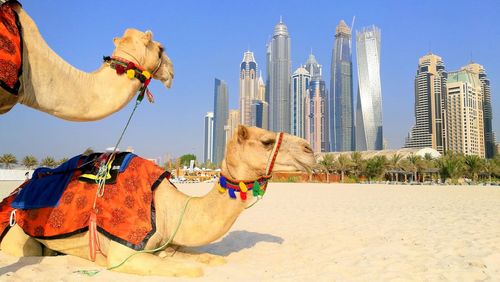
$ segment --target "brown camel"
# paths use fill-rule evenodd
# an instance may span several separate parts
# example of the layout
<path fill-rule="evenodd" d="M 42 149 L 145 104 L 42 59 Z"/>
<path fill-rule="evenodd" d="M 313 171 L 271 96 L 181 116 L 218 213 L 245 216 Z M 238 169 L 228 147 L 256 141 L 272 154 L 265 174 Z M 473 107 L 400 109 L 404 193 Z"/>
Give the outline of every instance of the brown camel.
<path fill-rule="evenodd" d="M 116 70 L 111 67 L 110 61 L 106 62 L 97 70 L 91 73 L 80 71 L 63 60 L 50 48 L 40 34 L 35 23 L 23 9 L 16 4 L 15 9 L 18 15 L 23 31 L 22 49 L 23 53 L 22 74 L 20 78 L 21 84 L 18 95 L 13 95 L 0 88 L 0 114 L 7 113 L 17 102 L 57 117 L 71 121 L 90 121 L 102 119 L 123 108 L 136 94 L 143 84 L 136 78 L 131 79 L 124 75 L 118 75 Z M 173 66 L 170 60 L 164 52 L 161 44 L 152 40 L 152 32 L 143 32 L 133 29 L 127 29 L 122 38 L 114 38 L 116 49 L 112 52 L 112 57 L 120 58 L 125 63 L 132 62 L 135 66 L 152 74 L 152 78 L 162 81 L 166 87 L 170 88 L 173 77 Z"/>
<path fill-rule="evenodd" d="M 184 246 L 189 247 L 205 245 L 218 239 L 225 235 L 241 213 L 257 199 L 250 191 L 231 197 L 228 189 L 220 180 L 205 196 L 191 198 L 179 191 L 168 181 L 162 181 L 154 193 L 154 200 L 156 211 L 156 232 L 151 236 L 144 249 L 149 250 L 156 248 L 172 238 L 172 246 Z M 228 181 L 237 185 L 241 181 L 248 183 L 258 180 L 264 183 L 261 190 L 266 186 L 268 175 L 272 170 L 289 172 L 306 171 L 316 163 L 311 146 L 303 139 L 287 134 L 279 134 L 258 128 L 239 126 L 237 131 L 227 145 L 225 158 L 222 163 L 222 173 Z M 120 266 L 114 269 L 116 271 L 144 275 L 187 276 L 200 276 L 203 270 L 197 262 L 215 264 L 223 262 L 223 258 L 208 254 L 194 254 L 178 251 L 172 256 L 163 257 L 149 253 L 140 253 L 109 238 L 104 234 L 98 234 L 102 252 L 108 257 L 98 253 L 95 262 L 102 266 L 109 267 L 118 265 L 131 255 L 136 254 Z M 62 253 L 89 259 L 89 231 L 61 239 L 35 239 L 27 235 L 19 225 L 14 225 L 7 233 L 0 245 L 3 251 L 18 256 L 42 256 L 42 244 L 48 248 Z M 179 230 L 175 232 L 181 219 Z"/>

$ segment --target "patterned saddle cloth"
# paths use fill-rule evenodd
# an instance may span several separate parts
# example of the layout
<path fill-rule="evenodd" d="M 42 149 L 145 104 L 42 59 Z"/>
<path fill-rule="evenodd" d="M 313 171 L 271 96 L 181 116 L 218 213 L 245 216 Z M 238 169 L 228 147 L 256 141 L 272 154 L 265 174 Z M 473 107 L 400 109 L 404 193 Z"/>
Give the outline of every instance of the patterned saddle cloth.
<path fill-rule="evenodd" d="M 112 240 L 136 250 L 142 250 L 156 230 L 154 196 L 154 191 L 164 179 L 169 179 L 170 174 L 166 171 L 150 161 L 134 155 L 124 172 L 117 172 L 115 183 L 105 185 L 103 197 L 96 197 L 97 185 L 94 181 L 83 181 L 78 178 L 73 178 L 68 184 L 61 197 L 57 206 L 25 210 L 17 209 L 15 213 L 15 222 L 30 236 L 41 239 L 56 239 L 63 238 L 87 231 L 90 217 L 95 199 L 96 205 L 97 230 Z M 23 188 L 24 184 L 0 203 L 0 241 L 9 229 L 9 219 L 14 208 L 10 205 L 17 195 L 17 191 Z"/>
<path fill-rule="evenodd" d="M 0 86 L 8 92 L 14 95 L 17 95 L 20 87 L 20 82 L 19 78 L 22 72 L 22 29 L 16 12 L 14 11 L 13 6 L 17 4 L 17 1 L 9 1 L 0 5 Z"/>

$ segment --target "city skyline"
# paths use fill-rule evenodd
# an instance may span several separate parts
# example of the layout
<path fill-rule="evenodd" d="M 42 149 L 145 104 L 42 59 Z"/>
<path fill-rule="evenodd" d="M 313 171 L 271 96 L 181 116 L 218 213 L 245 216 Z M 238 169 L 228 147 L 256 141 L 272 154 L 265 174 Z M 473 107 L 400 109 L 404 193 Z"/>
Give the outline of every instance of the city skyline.
<path fill-rule="evenodd" d="M 342 3 L 329 4 L 316 2 L 320 12 L 315 15 L 315 24 L 303 21 L 303 13 L 282 3 L 257 2 L 250 5 L 260 16 L 257 23 L 239 25 L 236 16 L 242 5 L 232 3 L 206 17 L 200 11 L 210 9 L 211 5 L 201 2 L 159 4 L 159 8 L 154 11 L 141 7 L 138 11 L 151 13 L 153 21 L 143 22 L 129 16 L 127 9 L 119 8 L 120 18 L 107 13 L 114 5 L 105 2 L 98 8 L 83 7 L 77 3 L 41 3 L 25 1 L 22 6 L 33 17 L 49 46 L 75 67 L 88 71 L 96 69 L 100 64 L 99 58 L 113 50 L 112 38 L 121 35 L 126 27 L 135 27 L 142 30 L 151 29 L 155 39 L 163 43 L 174 64 L 175 76 L 172 90 L 166 90 L 155 81 L 150 85 L 156 100 L 155 104 L 141 103 L 120 147 L 134 146 L 138 154 L 150 157 L 167 155 L 178 156 L 187 153 L 195 153 L 201 160 L 203 152 L 203 118 L 213 100 L 213 77 L 220 77 L 228 82 L 230 108 L 236 108 L 238 83 L 235 67 L 242 54 L 250 46 L 258 62 L 265 62 L 265 43 L 269 40 L 273 27 L 282 15 L 292 38 L 292 69 L 296 69 L 312 47 L 318 60 L 326 66 L 330 58 L 334 28 L 341 18 L 350 19 L 356 14 L 356 26 L 378 25 L 384 32 L 381 77 L 384 94 L 384 134 L 391 148 L 401 148 L 408 130 L 414 122 L 413 111 L 414 96 L 413 83 L 416 59 L 431 51 L 442 56 L 448 69 L 455 70 L 471 61 L 484 65 L 491 83 L 493 131 L 498 132 L 500 126 L 498 121 L 500 62 L 492 47 L 499 41 L 499 29 L 492 11 L 499 6 L 498 2 L 486 1 L 472 7 L 465 1 L 454 1 L 456 10 L 467 10 L 470 18 L 462 22 L 455 22 L 448 16 L 436 18 L 427 13 L 430 8 L 445 9 L 446 4 L 425 2 L 404 5 L 394 1 L 380 6 L 370 2 Z M 5 115 L 0 116 L 0 130 L 11 134 L 2 135 L 0 151 L 13 153 L 20 158 L 26 154 L 34 154 L 40 157 L 51 155 L 57 158 L 78 154 L 89 147 L 101 150 L 114 144 L 132 108 L 132 103 L 121 111 L 101 121 L 89 123 L 71 123 L 59 120 L 19 105 Z M 435 26 L 447 26 L 452 22 L 460 32 L 474 34 L 486 40 L 478 42 L 464 40 Z M 90 18 L 73 13 L 66 12 L 71 10 L 85 12 Z M 193 40 L 204 48 L 191 48 Z M 217 30 L 215 42 L 207 40 L 215 36 L 210 30 Z M 37 143 L 33 142 L 33 132 L 42 132 L 36 137 Z M 92 43 L 79 48 L 81 40 Z M 324 78 L 329 77 L 329 68 L 325 67 Z M 184 21 L 188 15 L 196 21 Z M 129 21 L 121 21 L 121 17 L 129 17 Z"/>

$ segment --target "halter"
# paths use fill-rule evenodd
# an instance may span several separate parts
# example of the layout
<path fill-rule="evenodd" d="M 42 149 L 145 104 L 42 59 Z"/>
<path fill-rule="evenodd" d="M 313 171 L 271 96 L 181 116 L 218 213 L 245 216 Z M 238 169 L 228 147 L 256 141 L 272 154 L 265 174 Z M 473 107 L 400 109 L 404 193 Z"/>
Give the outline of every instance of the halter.
<path fill-rule="evenodd" d="M 145 92 L 149 102 L 154 103 L 154 98 L 150 91 L 149 92 L 148 86 L 151 80 L 153 75 L 157 72 L 161 64 L 161 58 L 152 73 L 146 70 L 141 66 L 137 65 L 133 62 L 120 57 L 114 56 L 104 56 L 103 59 L 112 69 L 115 69 L 117 74 L 120 75 L 126 74 L 129 79 L 137 79 L 143 84 L 138 91 L 139 93 L 138 100 L 142 101 Z"/>
<path fill-rule="evenodd" d="M 231 199 L 236 199 L 236 192 L 239 192 L 241 200 L 245 201 L 247 198 L 247 192 L 252 191 L 253 196 L 256 197 L 261 198 L 264 194 L 267 188 L 268 181 L 272 176 L 271 174 L 274 166 L 279 149 L 282 143 L 283 136 L 283 132 L 279 132 L 277 135 L 277 140 L 274 145 L 272 152 L 269 156 L 268 161 L 266 168 L 265 175 L 257 179 L 253 180 L 236 180 L 229 178 L 221 173 L 221 174 L 217 188 L 221 194 L 227 191 Z"/>

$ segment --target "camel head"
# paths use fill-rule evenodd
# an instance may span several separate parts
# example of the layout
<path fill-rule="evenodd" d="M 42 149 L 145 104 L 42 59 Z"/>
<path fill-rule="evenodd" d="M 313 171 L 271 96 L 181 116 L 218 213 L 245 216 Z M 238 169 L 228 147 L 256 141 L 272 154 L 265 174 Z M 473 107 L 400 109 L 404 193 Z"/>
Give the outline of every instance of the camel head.
<path fill-rule="evenodd" d="M 265 175 L 267 166 L 277 139 L 277 133 L 254 127 L 247 127 L 240 124 L 236 132 L 227 144 L 225 158 L 221 167 L 235 179 L 251 179 L 261 177 Z M 307 141 L 301 138 L 285 133 L 276 158 L 273 171 L 286 172 L 309 171 L 311 167 L 315 164 L 315 158 L 311 147 Z"/>
<path fill-rule="evenodd" d="M 161 43 L 152 40 L 153 36 L 151 31 L 142 32 L 135 29 L 127 29 L 121 38 L 114 38 L 114 43 L 116 48 L 112 55 L 126 58 L 136 63 L 153 74 L 153 78 L 159 80 L 168 88 L 170 88 L 174 76 L 173 65 L 171 61 L 165 53 L 163 45 Z"/>

